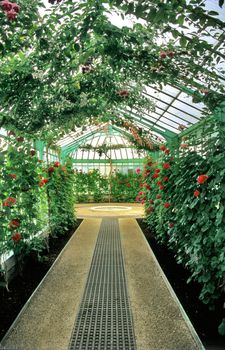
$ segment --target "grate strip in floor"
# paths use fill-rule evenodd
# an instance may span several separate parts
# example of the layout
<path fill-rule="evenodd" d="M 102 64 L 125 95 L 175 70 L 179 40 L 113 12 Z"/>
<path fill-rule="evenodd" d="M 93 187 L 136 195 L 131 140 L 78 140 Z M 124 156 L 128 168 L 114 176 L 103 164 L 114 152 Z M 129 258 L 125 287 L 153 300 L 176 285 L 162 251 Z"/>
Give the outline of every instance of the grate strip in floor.
<path fill-rule="evenodd" d="M 127 289 L 119 228 L 118 219 L 112 218 L 103 218 L 97 240 L 88 277 L 86 284 L 84 293 L 72 334 L 69 347 L 70 350 L 135 350 L 136 348 L 133 324 Z"/>

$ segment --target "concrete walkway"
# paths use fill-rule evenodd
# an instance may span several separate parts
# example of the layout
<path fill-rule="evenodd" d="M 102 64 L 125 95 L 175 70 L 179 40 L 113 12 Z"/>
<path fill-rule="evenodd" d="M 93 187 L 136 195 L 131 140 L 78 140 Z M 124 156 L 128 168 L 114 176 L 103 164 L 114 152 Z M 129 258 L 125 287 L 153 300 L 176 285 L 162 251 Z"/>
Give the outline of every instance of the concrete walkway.
<path fill-rule="evenodd" d="M 29 300 L 3 340 L 1 345 L 6 350 L 66 350 L 68 347 L 75 319 L 78 312 L 96 241 L 102 219 L 91 218 L 84 220 L 59 257 L 47 275 Z M 120 218 L 119 222 L 128 288 L 128 290 L 133 318 L 137 350 L 187 350 L 204 349 L 194 330 L 178 302 L 144 237 L 135 219 L 129 218 Z M 100 347 L 95 349 L 107 350 Z"/>

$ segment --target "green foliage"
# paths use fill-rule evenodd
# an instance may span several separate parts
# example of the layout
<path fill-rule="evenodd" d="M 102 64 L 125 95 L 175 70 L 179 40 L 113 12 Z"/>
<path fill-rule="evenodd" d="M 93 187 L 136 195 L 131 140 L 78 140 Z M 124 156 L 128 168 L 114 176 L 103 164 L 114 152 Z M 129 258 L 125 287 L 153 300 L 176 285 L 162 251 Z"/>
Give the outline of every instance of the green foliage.
<path fill-rule="evenodd" d="M 190 134 L 189 138 L 185 137 L 185 144 L 181 143 L 181 148 L 173 150 L 174 161 L 170 155 L 163 155 L 159 166 L 160 172 L 158 178 L 153 179 L 154 167 L 152 166 L 146 182 L 151 186 L 152 190 L 148 191 L 146 204 L 147 220 L 150 228 L 155 231 L 156 238 L 173 250 L 178 263 L 181 263 L 189 269 L 191 274 L 189 280 L 196 280 L 203 286 L 199 297 L 205 303 L 213 307 L 213 301 L 224 295 L 225 289 L 224 277 L 225 269 L 225 217 L 224 213 L 225 207 L 225 176 L 224 165 L 225 159 L 224 148 L 225 122 L 212 122 L 205 125 L 202 130 L 198 129 L 197 134 Z M 208 175 L 207 182 L 199 184 L 197 180 L 199 175 Z M 153 211 L 149 213 L 149 200 L 154 200 Z M 158 181 L 163 183 L 163 191 L 159 191 Z M 166 163 L 170 163 L 171 167 L 167 170 L 162 166 Z M 163 207 L 166 202 L 171 203 L 169 208 Z M 156 196 L 159 192 L 162 197 L 156 201 Z M 168 179 L 164 184 L 163 180 L 168 175 Z"/>
<path fill-rule="evenodd" d="M 139 189 L 139 185 L 141 181 L 141 176 L 136 174 L 125 174 L 115 171 L 109 176 L 104 176 L 100 174 L 99 170 L 95 169 L 86 173 L 81 171 L 76 171 L 75 182 L 75 190 L 76 194 L 77 202 L 107 202 L 111 201 L 116 202 L 135 202 L 136 194 Z"/>
<path fill-rule="evenodd" d="M 35 254 L 37 258 L 41 258 L 41 253 L 46 246 L 45 242 L 45 238 L 49 232 L 54 235 L 66 233 L 75 224 L 75 211 L 74 207 L 75 197 L 73 189 L 74 181 L 74 175 L 71 162 L 68 160 L 63 166 L 58 162 L 46 165 L 37 158 L 37 152 L 33 147 L 33 142 L 29 135 L 25 137 L 10 131 L 2 144 L 0 162 L 0 225 L 1 229 L 0 236 L 0 254 L 6 253 L 12 250 L 19 261 L 23 261 L 23 257 L 29 254 Z"/>
<path fill-rule="evenodd" d="M 47 171 L 48 175 L 48 181 L 46 185 L 46 189 L 47 193 L 49 208 L 49 223 L 51 234 L 55 235 L 58 234 L 64 234 L 75 225 L 75 209 L 74 207 L 75 203 L 74 180 L 74 172 L 72 168 L 72 162 L 68 160 L 63 166 L 58 161 L 48 165 Z"/>
<path fill-rule="evenodd" d="M 13 126 L 21 130 L 36 132 L 43 128 L 51 130 L 59 127 L 66 130 L 79 126 L 94 118 L 105 118 L 110 114 L 112 120 L 115 111 L 122 107 L 129 107 L 140 112 L 153 109 L 152 102 L 143 95 L 144 86 L 150 84 L 179 84 L 193 86 L 199 94 L 197 98 L 203 99 L 211 110 L 220 103 L 224 91 L 217 74 L 215 62 L 223 58 L 219 52 L 213 52 L 211 45 L 195 36 L 191 39 L 184 36 L 181 29 L 185 26 L 184 17 L 188 24 L 196 23 L 204 32 L 207 26 L 216 30 L 221 30 L 221 21 L 203 9 L 202 4 L 198 4 L 196 9 L 193 3 L 179 2 L 135 2 L 128 3 L 111 1 L 112 10 L 116 10 L 114 5 L 121 7 L 123 12 L 142 16 L 148 20 L 145 24 L 137 24 L 132 28 L 125 27 L 119 28 L 111 24 L 102 1 L 80 1 L 75 5 L 70 0 L 66 0 L 54 6 L 42 17 L 38 15 L 37 9 L 41 2 L 37 0 L 30 2 L 19 0 L 21 10 L 16 21 L 9 22 L 6 18 L 4 11 L 0 11 L 2 53 L 0 52 L 1 61 L 0 80 L 0 102 L 1 108 L 0 125 L 7 127 Z M 157 37 L 163 35 L 167 30 L 180 38 L 176 43 L 172 40 L 163 47 L 158 44 Z M 206 97 L 200 93 L 201 88 L 213 88 Z M 172 57 L 160 58 L 161 50 L 172 53 Z M 122 97 L 117 93 L 124 89 L 129 92 L 128 96 Z M 170 24 L 179 23 L 181 30 L 171 29 Z M 208 71 L 209 62 L 212 66 Z M 196 84 L 196 78 L 201 82 Z"/>

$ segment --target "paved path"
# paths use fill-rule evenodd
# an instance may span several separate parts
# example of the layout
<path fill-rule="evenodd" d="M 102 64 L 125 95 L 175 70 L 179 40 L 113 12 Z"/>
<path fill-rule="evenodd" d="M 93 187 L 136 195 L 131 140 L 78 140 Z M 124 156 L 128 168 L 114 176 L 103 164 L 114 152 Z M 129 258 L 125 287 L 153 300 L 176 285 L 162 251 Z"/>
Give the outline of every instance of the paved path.
<path fill-rule="evenodd" d="M 204 349 L 177 300 L 144 237 L 135 219 L 131 218 L 111 219 L 104 219 L 106 227 L 111 225 L 110 221 L 114 220 L 114 232 L 118 237 L 121 247 L 122 257 L 119 264 L 117 258 L 112 258 L 107 262 L 100 259 L 99 251 L 95 254 L 99 244 L 98 240 L 102 219 L 90 218 L 84 220 L 68 243 L 55 263 L 26 305 L 3 340 L 2 345 L 4 349 L 13 350 L 65 350 L 70 349 L 95 350 L 189 350 Z M 102 293 L 111 298 L 110 303 L 105 301 L 97 308 L 101 322 L 94 318 L 95 326 L 89 324 L 89 329 L 85 334 L 94 337 L 96 333 L 96 325 L 103 329 L 95 340 L 87 345 L 76 345 L 71 337 L 76 323 L 85 312 L 80 309 L 84 306 L 85 286 L 91 287 L 88 283 L 89 273 L 95 265 L 94 256 L 98 258 L 98 263 L 102 270 L 107 270 L 108 275 L 101 273 L 92 277 L 92 289 L 94 285 L 95 294 L 90 294 L 94 298 L 85 310 L 93 314 L 93 304 L 96 312 L 96 301 L 95 297 Z M 116 280 L 117 277 L 122 270 L 110 274 L 111 267 L 121 265 L 121 260 L 124 267 L 125 283 L 120 290 L 127 292 L 126 305 L 122 302 L 122 297 L 117 292 L 122 277 Z M 113 341 L 113 321 L 116 328 L 116 336 L 124 339 L 122 347 L 118 346 L 119 342 Z M 114 244 L 106 242 L 106 248 L 102 247 L 101 253 L 104 258 L 104 249 L 113 250 L 116 256 Z M 113 308 L 120 309 L 117 305 L 121 301 L 121 317 L 115 320 L 116 313 L 112 313 Z M 123 310 L 127 310 L 131 313 L 124 319 Z M 111 234 L 109 229 L 105 237 Z M 111 335 L 107 338 L 108 333 L 107 326 Z M 109 319 L 113 320 L 111 328 Z M 124 325 L 127 318 L 128 324 Z M 112 309 L 109 313 L 109 305 Z M 90 314 L 86 319 L 90 320 Z M 96 293 L 98 287 L 100 292 Z"/>

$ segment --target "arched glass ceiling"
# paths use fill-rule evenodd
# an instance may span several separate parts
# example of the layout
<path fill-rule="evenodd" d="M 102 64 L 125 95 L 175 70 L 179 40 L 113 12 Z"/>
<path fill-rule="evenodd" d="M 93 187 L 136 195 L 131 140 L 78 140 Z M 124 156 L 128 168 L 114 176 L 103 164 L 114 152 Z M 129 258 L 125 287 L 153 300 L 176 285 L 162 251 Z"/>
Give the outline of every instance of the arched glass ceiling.
<path fill-rule="evenodd" d="M 142 152 L 137 151 L 129 142 L 125 137 L 118 133 L 114 133 L 110 135 L 100 133 L 94 136 L 89 140 L 85 143 L 80 145 L 78 149 L 71 153 L 72 158 L 78 161 L 82 159 L 90 160 L 94 159 L 95 160 L 110 160 L 108 159 L 117 160 L 124 160 L 131 159 L 142 158 L 146 156 L 146 152 L 142 151 Z M 105 151 L 100 151 L 103 149 Z"/>

